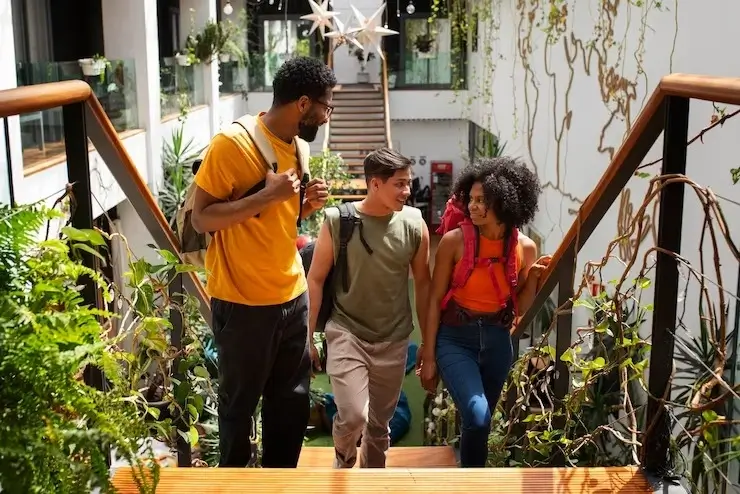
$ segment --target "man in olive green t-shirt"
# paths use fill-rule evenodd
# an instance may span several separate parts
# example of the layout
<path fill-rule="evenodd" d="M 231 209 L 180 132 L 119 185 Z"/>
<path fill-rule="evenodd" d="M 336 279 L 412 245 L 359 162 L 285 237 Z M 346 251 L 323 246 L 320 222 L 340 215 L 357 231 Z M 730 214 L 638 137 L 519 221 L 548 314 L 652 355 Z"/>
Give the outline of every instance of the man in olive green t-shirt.
<path fill-rule="evenodd" d="M 417 315 L 423 328 L 427 311 L 428 293 L 430 282 L 429 259 L 429 231 L 419 210 L 405 205 L 410 193 L 411 161 L 389 148 L 382 148 L 367 155 L 363 163 L 369 193 L 363 201 L 349 204 L 350 210 L 359 220 L 347 245 L 346 266 L 349 284 L 346 292 L 339 278 L 335 284 L 333 311 L 325 329 L 327 344 L 327 367 L 337 407 L 333 428 L 333 434 L 336 456 L 334 467 L 351 468 L 357 460 L 357 441 L 362 436 L 360 467 L 384 467 L 390 441 L 389 424 L 397 405 L 405 372 L 409 336 L 413 329 L 412 311 L 408 290 L 409 267 L 413 273 Z M 316 327 L 324 283 L 339 253 L 340 212 L 338 208 L 329 208 L 315 245 L 308 277 L 309 293 L 309 331 L 311 338 Z M 312 360 L 319 360 L 312 345 Z"/>

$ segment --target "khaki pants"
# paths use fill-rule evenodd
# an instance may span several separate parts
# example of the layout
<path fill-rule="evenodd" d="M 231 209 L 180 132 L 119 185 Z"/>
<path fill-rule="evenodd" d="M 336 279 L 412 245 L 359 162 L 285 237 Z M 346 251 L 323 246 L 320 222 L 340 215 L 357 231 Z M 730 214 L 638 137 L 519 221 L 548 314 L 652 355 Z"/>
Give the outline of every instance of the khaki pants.
<path fill-rule="evenodd" d="M 405 373 L 408 339 L 396 342 L 369 343 L 359 339 L 333 321 L 326 323 L 327 357 L 327 372 L 330 378 L 337 408 L 333 424 L 333 437 L 336 454 L 334 468 L 352 468 L 357 460 L 357 443 L 362 435 L 360 468 L 385 468 L 387 449 L 390 444 L 389 423 L 396 409 Z"/>

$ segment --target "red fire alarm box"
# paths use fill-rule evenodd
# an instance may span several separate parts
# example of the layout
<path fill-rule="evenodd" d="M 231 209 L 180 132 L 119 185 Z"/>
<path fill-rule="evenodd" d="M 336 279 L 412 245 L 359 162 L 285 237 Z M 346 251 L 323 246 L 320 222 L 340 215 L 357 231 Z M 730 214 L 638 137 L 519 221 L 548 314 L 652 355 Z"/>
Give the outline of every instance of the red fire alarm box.
<path fill-rule="evenodd" d="M 436 230 L 441 223 L 441 218 L 444 212 L 446 203 L 450 196 L 453 184 L 452 178 L 453 164 L 450 162 L 439 162 L 431 161 L 431 195 L 430 222 L 432 230 Z"/>

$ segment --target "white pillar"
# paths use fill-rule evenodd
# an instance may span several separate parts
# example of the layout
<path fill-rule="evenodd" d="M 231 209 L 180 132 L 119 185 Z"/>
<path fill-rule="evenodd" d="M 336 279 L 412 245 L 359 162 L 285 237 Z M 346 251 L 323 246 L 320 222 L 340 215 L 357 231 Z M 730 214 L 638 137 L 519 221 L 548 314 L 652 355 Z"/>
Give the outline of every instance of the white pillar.
<path fill-rule="evenodd" d="M 105 55 L 108 59 L 133 60 L 136 79 L 136 97 L 139 125 L 146 130 L 147 162 L 148 175 L 146 178 L 151 191 L 156 194 L 161 184 L 163 175 L 161 157 L 162 139 L 160 133 L 161 112 L 160 103 L 160 71 L 157 10 L 157 0 L 102 0 Z"/>
<path fill-rule="evenodd" d="M 212 0 L 180 0 L 180 47 L 184 46 L 185 42 L 193 27 L 196 33 L 201 32 L 207 21 L 216 21 L 216 14 L 217 4 Z M 201 77 L 203 82 L 203 88 L 205 96 L 205 102 L 209 108 L 209 120 L 210 134 L 215 135 L 220 129 L 219 118 L 219 83 L 218 60 L 215 56 L 211 64 L 202 63 L 195 67 L 195 77 Z"/>
<path fill-rule="evenodd" d="M 10 161 L 12 169 L 9 177 L 4 125 L 0 121 L 0 203 L 9 204 L 10 200 L 9 191 L 9 185 L 11 178 L 15 189 L 15 198 L 18 203 L 23 203 L 23 192 L 22 188 L 23 176 L 23 160 L 19 116 L 13 116 L 6 120 L 10 136 Z M 0 0 L 0 90 L 13 88 L 17 87 L 15 53 L 11 4 L 11 0 Z"/>

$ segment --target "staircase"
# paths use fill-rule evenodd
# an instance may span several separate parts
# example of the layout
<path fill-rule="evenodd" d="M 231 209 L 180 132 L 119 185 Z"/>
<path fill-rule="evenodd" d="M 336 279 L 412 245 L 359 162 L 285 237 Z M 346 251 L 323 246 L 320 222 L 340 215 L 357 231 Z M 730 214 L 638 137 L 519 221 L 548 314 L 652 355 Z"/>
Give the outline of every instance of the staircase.
<path fill-rule="evenodd" d="M 387 145 L 385 104 L 381 85 L 371 84 L 350 84 L 337 87 L 334 91 L 333 101 L 335 109 L 332 114 L 329 130 L 329 148 L 332 152 L 340 153 L 351 179 L 335 192 L 334 197 L 343 200 L 361 200 L 366 196 L 367 188 L 363 171 L 363 160 L 370 151 Z"/>

